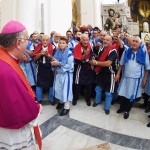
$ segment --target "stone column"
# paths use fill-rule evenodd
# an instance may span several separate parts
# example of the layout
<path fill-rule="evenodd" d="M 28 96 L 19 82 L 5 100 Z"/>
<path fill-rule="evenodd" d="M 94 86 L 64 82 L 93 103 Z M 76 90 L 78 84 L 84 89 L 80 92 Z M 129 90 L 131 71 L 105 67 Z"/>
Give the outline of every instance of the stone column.
<path fill-rule="evenodd" d="M 93 16 L 93 0 L 80 0 L 81 8 L 81 26 L 84 25 L 92 24 L 91 25 L 93 26 L 94 25 Z"/>
<path fill-rule="evenodd" d="M 94 22 L 94 26 L 98 26 L 101 30 L 102 28 L 102 23 L 101 10 L 101 6 L 102 0 L 93 0 L 93 14 Z"/>

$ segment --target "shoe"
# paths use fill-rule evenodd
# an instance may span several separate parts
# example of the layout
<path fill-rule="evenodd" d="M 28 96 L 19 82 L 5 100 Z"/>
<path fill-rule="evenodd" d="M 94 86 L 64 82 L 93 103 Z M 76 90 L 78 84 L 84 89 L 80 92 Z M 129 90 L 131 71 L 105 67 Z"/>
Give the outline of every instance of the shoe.
<path fill-rule="evenodd" d="M 118 114 L 124 112 L 123 110 L 119 109 L 117 111 Z"/>
<path fill-rule="evenodd" d="M 144 103 L 142 104 L 141 105 L 140 103 L 139 108 L 146 108 L 148 106 Z"/>
<path fill-rule="evenodd" d="M 125 112 L 124 115 L 124 119 L 127 119 L 129 116 L 129 112 Z"/>
<path fill-rule="evenodd" d="M 40 104 L 42 104 L 43 101 L 41 100 L 42 101 L 36 101 Z"/>
<path fill-rule="evenodd" d="M 60 116 L 63 116 L 68 114 L 70 110 L 71 109 L 63 109 L 61 113 L 60 112 Z"/>
<path fill-rule="evenodd" d="M 149 113 L 150 112 L 150 108 L 148 108 L 150 107 L 146 108 L 145 113 Z"/>
<path fill-rule="evenodd" d="M 92 106 L 95 107 L 101 103 L 96 103 L 94 102 Z"/>
<path fill-rule="evenodd" d="M 50 105 L 55 106 L 55 102 L 51 102 L 50 100 Z"/>
<path fill-rule="evenodd" d="M 85 102 L 87 103 L 87 106 L 91 106 L 91 102 L 89 101 Z"/>
<path fill-rule="evenodd" d="M 148 118 L 150 118 L 150 115 L 148 115 Z"/>
<path fill-rule="evenodd" d="M 75 105 L 77 104 L 77 100 L 73 100 L 72 105 L 76 106 Z"/>
<path fill-rule="evenodd" d="M 147 127 L 150 127 L 150 123 L 149 124 L 148 122 Z"/>
<path fill-rule="evenodd" d="M 64 103 L 58 103 L 58 106 L 57 104 L 56 109 L 62 109 L 64 107 Z"/>
<path fill-rule="evenodd" d="M 114 105 L 115 103 L 114 99 L 111 103 L 111 105 Z"/>
<path fill-rule="evenodd" d="M 110 110 L 105 110 L 105 114 L 107 114 L 107 116 L 110 112 Z"/>

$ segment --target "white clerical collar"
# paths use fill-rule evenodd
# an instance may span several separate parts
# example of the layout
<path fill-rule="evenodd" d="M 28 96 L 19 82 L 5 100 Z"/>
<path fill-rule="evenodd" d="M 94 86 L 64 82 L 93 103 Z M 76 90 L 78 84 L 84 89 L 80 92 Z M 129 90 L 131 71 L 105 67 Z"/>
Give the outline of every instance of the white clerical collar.
<path fill-rule="evenodd" d="M 14 55 L 8 52 L 14 59 L 18 60 Z"/>

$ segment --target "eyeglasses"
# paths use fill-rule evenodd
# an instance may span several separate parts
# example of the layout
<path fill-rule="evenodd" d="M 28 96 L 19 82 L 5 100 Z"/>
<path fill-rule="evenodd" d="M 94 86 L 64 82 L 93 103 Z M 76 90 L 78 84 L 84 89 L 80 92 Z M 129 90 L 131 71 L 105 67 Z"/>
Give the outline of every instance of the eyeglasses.
<path fill-rule="evenodd" d="M 19 38 L 17 39 L 22 39 L 26 41 L 26 40 L 29 41 L 31 40 L 28 38 Z"/>
<path fill-rule="evenodd" d="M 53 37 L 60 38 L 60 36 L 59 36 L 55 36 Z"/>

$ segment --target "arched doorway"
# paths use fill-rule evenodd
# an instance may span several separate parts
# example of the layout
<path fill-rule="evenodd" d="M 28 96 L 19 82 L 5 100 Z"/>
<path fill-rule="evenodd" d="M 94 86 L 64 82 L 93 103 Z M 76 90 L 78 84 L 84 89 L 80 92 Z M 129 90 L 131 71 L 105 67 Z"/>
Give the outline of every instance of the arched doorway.
<path fill-rule="evenodd" d="M 78 26 L 82 25 L 81 24 L 81 19 L 80 6 L 80 0 L 72 0 L 72 16 L 73 20 L 77 25 Z"/>
<path fill-rule="evenodd" d="M 131 12 L 131 16 L 133 20 L 133 21 L 137 22 L 135 21 L 139 21 L 139 24 L 140 32 L 143 32 L 143 23 L 146 22 L 149 24 L 150 24 L 150 0 L 128 0 L 128 4 L 130 8 Z M 149 29 L 150 31 L 150 26 Z"/>

